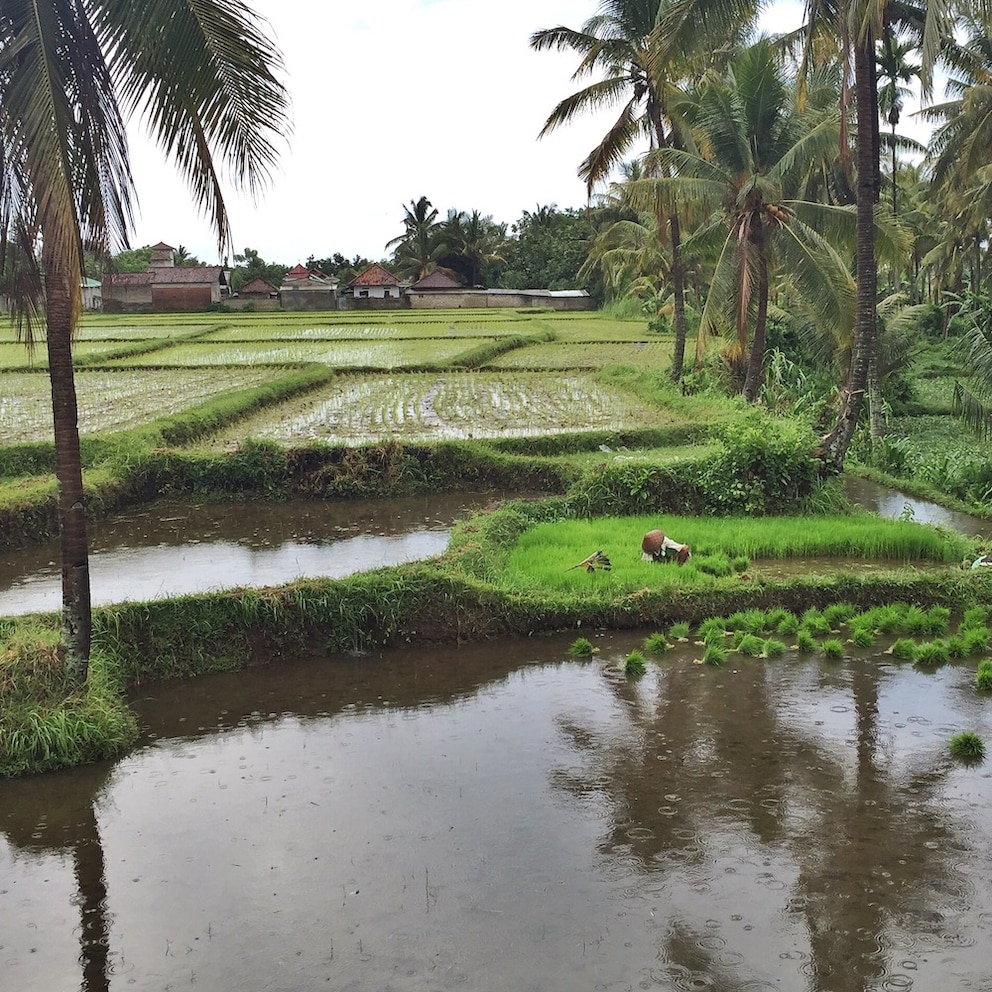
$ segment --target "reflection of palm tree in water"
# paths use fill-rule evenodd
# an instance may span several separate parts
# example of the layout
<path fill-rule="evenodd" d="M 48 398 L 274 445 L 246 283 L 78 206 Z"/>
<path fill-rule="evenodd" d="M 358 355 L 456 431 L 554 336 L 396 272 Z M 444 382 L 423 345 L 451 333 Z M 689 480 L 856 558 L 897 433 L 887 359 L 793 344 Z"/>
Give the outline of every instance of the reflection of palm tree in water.
<path fill-rule="evenodd" d="M 96 813 L 96 802 L 113 766 L 107 763 L 64 773 L 54 773 L 40 779 L 2 782 L 3 815 L 0 819 L 0 828 L 14 847 L 40 853 L 71 851 L 81 919 L 80 942 L 81 992 L 106 992 L 109 988 L 108 958 L 109 954 L 109 921 L 107 915 L 105 861 Z M 39 823 L 46 824 L 43 832 L 38 829 Z"/>
<path fill-rule="evenodd" d="M 803 910 L 809 935 L 812 971 L 835 992 L 871 987 L 885 971 L 885 939 L 894 918 L 907 914 L 917 919 L 926 891 L 954 885 L 954 868 L 947 861 L 947 826 L 935 815 L 930 801 L 943 779 L 943 769 L 898 775 L 878 768 L 878 708 L 880 668 L 868 660 L 851 667 L 848 686 L 855 708 L 855 761 L 851 770 L 850 751 L 837 742 L 816 738 L 801 719 L 781 717 L 783 697 L 808 669 L 756 665 L 741 672 L 700 670 L 680 659 L 665 664 L 654 698 L 650 679 L 637 684 L 608 675 L 623 716 L 623 725 L 592 729 L 567 724 L 563 730 L 587 759 L 586 770 L 556 776 L 559 787 L 586 795 L 592 784 L 609 796 L 613 812 L 609 829 L 599 847 L 608 865 L 630 870 L 631 853 L 642 877 L 690 872 L 715 860 L 710 847 L 740 824 L 764 846 L 786 847 L 798 873 L 790 906 Z M 708 954 L 688 921 L 672 919 L 662 956 L 679 966 L 717 976 L 723 969 L 715 957 L 703 968 L 698 956 Z M 823 670 L 811 697 L 822 701 L 837 670 Z"/>

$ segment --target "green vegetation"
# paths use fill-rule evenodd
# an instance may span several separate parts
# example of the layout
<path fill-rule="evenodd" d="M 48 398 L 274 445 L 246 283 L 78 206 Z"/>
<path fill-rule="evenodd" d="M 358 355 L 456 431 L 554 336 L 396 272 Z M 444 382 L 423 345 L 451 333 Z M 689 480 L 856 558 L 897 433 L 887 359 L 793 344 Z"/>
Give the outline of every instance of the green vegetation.
<path fill-rule="evenodd" d="M 953 736 L 949 742 L 949 748 L 953 756 L 964 761 L 981 761 L 985 755 L 985 743 L 979 735 L 971 731 L 963 731 Z"/>
<path fill-rule="evenodd" d="M 646 659 L 643 653 L 637 650 L 633 650 L 628 653 L 622 664 L 622 669 L 626 674 L 635 676 L 642 675 L 646 669 Z"/>
<path fill-rule="evenodd" d="M 569 655 L 576 658 L 590 658 L 596 650 L 591 642 L 586 638 L 577 638 L 569 647 Z"/>

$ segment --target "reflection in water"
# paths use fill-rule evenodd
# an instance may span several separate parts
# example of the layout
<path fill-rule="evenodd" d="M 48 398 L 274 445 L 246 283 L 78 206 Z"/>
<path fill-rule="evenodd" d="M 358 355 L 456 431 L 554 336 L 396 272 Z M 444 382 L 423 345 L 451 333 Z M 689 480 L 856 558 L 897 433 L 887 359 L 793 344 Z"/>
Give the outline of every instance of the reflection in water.
<path fill-rule="evenodd" d="M 714 670 L 693 664 L 694 647 L 670 651 L 638 681 L 622 677 L 615 666 L 644 635 L 603 635 L 600 655 L 588 665 L 563 661 L 570 638 L 316 661 L 152 687 L 135 703 L 145 729 L 145 746 L 117 763 L 28 781 L 0 782 L 0 956 L 7 985 L 22 992 L 62 989 L 243 989 L 529 989 L 547 991 L 599 988 L 860 990 L 983 988 L 992 919 L 992 781 L 983 767 L 963 767 L 947 760 L 947 738 L 961 728 L 988 735 L 990 718 L 967 669 L 949 666 L 928 675 L 866 651 L 844 663 L 739 661 Z M 86 840 L 102 845 L 102 863 L 83 864 Z M 79 960 L 79 940 L 108 950 Z M 65 902 L 74 885 L 74 850 L 80 911 Z"/>
<path fill-rule="evenodd" d="M 492 502 L 493 494 L 467 492 L 379 500 L 315 501 L 277 501 L 228 504 L 155 504 L 92 525 L 90 567 L 94 605 L 157 599 L 242 586 L 272 586 L 312 577 L 342 577 L 360 571 L 434 557 L 446 551 L 451 524 Z M 12 616 L 61 608 L 61 585 L 58 542 L 4 553 L 0 566 L 0 615 Z"/>

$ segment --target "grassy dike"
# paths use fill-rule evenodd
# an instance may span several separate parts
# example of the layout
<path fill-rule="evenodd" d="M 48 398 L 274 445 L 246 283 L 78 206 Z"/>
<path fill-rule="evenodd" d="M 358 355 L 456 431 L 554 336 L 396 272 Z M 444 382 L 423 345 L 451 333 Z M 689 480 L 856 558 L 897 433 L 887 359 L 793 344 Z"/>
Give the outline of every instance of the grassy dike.
<path fill-rule="evenodd" d="M 126 701 L 127 688 L 140 683 L 273 663 L 314 650 L 332 654 L 358 648 L 492 639 L 573 629 L 667 627 L 751 609 L 783 608 L 797 614 L 843 601 L 862 609 L 895 601 L 960 609 L 992 602 L 992 577 L 962 568 L 974 546 L 967 538 L 911 523 L 825 513 L 839 504 L 830 483 L 823 485 L 805 433 L 790 423 L 751 418 L 728 429 L 719 443 L 678 450 L 632 452 L 607 464 L 590 464 L 587 451 L 575 451 L 558 478 L 564 493 L 535 501 L 514 501 L 457 526 L 448 553 L 433 561 L 381 569 L 338 580 L 309 580 L 271 589 L 253 589 L 96 609 L 90 682 L 82 690 L 66 684 L 57 646 L 57 617 L 0 621 L 0 775 L 33 773 L 110 757 L 132 744 L 138 731 Z M 694 544 L 694 557 L 684 568 L 641 561 L 639 536 L 657 525 Z M 835 559 L 835 564 L 778 581 L 762 573 L 760 561 L 800 557 Z M 460 469 L 483 456 L 473 445 L 455 452 L 444 446 L 430 456 Z M 602 546 L 614 564 L 610 572 L 570 568 Z M 492 459 L 508 458 L 507 472 L 524 456 L 493 450 Z M 861 566 L 866 560 L 885 564 L 869 572 Z M 416 458 L 404 449 L 396 458 Z"/>

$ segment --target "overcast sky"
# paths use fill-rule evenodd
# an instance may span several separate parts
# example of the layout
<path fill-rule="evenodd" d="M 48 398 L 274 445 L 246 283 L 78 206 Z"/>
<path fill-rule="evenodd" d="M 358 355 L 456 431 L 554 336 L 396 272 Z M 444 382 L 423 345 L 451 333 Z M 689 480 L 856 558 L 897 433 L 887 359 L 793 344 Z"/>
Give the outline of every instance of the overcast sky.
<path fill-rule="evenodd" d="M 443 216 L 449 208 L 476 210 L 508 223 L 541 204 L 575 207 L 585 204 L 585 187 L 576 174 L 579 163 L 602 137 L 612 118 L 609 114 L 584 116 L 539 141 L 537 136 L 554 104 L 579 87 L 570 79 L 578 61 L 574 53 L 533 52 L 527 42 L 534 31 L 563 24 L 577 29 L 598 8 L 597 0 L 502 0 L 496 5 L 475 0 L 383 0 L 353 4 L 315 0 L 249 0 L 267 21 L 285 62 L 293 125 L 271 183 L 259 202 L 228 193 L 236 250 L 253 247 L 267 260 L 289 265 L 338 252 L 383 258 L 385 243 L 402 232 L 403 206 L 425 194 Z M 131 244 L 180 243 L 205 262 L 219 262 L 215 238 L 174 171 L 137 129 L 131 146 L 140 210 Z M 767 30 L 782 31 L 798 24 L 803 4 L 790 0 L 773 4 L 765 22 Z"/>

